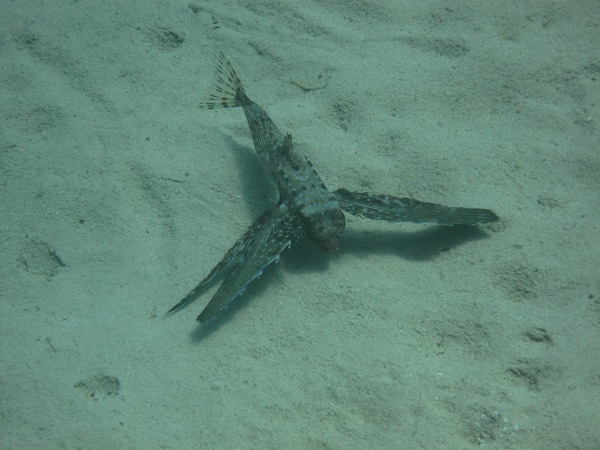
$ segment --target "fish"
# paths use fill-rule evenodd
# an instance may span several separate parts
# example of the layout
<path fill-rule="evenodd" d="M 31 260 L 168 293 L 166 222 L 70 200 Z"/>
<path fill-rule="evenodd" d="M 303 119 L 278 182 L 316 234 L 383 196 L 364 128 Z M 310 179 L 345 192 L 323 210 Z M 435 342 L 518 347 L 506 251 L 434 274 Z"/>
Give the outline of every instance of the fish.
<path fill-rule="evenodd" d="M 249 98 L 236 71 L 223 52 L 218 53 L 216 83 L 214 90 L 200 107 L 206 109 L 231 108 L 243 108 L 257 157 L 274 182 L 279 196 L 277 202 L 254 222 L 204 279 L 165 314 L 170 315 L 186 306 L 201 295 L 212 281 L 219 278 L 224 279 L 216 292 L 197 318 L 198 322 L 205 323 L 212 321 L 236 299 L 242 294 L 248 285 L 258 278 L 268 266 L 278 261 L 282 253 L 294 243 L 304 240 L 310 241 L 325 251 L 337 251 L 346 224 L 344 212 L 357 217 L 395 223 L 429 223 L 441 225 L 470 225 L 490 223 L 498 220 L 497 214 L 488 209 L 476 208 L 450 207 L 405 197 L 352 191 L 342 188 L 330 191 L 310 161 L 294 149 L 292 135 L 281 131 L 263 108 Z"/>

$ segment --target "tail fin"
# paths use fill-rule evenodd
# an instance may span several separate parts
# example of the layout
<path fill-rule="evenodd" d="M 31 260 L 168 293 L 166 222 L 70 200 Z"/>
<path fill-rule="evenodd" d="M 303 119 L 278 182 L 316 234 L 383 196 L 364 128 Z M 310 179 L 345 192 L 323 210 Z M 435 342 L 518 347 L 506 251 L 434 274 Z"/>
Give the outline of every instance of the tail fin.
<path fill-rule="evenodd" d="M 208 97 L 208 101 L 200 104 L 200 107 L 208 109 L 236 107 L 242 106 L 245 99 L 247 98 L 242 85 L 241 81 L 237 75 L 232 65 L 222 52 L 219 52 L 216 73 L 216 85 L 213 93 Z"/>

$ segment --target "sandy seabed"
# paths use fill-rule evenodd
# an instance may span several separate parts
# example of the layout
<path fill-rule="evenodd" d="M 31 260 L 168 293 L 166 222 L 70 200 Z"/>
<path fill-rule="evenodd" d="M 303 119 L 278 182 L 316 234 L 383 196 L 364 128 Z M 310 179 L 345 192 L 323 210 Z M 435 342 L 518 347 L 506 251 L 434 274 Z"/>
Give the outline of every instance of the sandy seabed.
<path fill-rule="evenodd" d="M 60 448 L 247 448 L 266 449 L 441 448 L 600 449 L 600 260 L 600 79 L 600 4 L 596 1 L 481 2 L 328 0 L 280 1 L 4 1 L 0 2 L 0 239 L 2 255 L 0 278 L 0 447 L 5 449 Z M 276 193 L 256 157 L 242 110 L 200 110 L 214 82 L 215 54 L 221 50 L 233 62 L 250 96 L 265 108 L 283 132 L 292 132 L 297 149 L 311 160 L 329 187 L 406 196 L 443 204 L 494 209 L 501 221 L 478 227 L 384 224 L 350 217 L 338 253 L 324 253 L 305 240 L 296 243 L 216 321 L 201 328 L 194 320 L 218 285 L 181 312 L 164 319 L 164 313 L 206 275 L 257 216 L 276 200 Z"/>

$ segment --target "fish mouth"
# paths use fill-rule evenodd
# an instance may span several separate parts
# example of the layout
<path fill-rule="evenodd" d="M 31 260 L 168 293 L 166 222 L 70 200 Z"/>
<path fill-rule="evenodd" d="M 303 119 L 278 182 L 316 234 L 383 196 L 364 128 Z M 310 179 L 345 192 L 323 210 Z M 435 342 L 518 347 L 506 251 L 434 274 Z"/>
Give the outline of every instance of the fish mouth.
<path fill-rule="evenodd" d="M 339 246 L 339 237 L 335 237 L 337 238 L 319 241 L 318 240 L 317 244 L 321 249 L 330 252 L 332 252 L 337 250 Z"/>

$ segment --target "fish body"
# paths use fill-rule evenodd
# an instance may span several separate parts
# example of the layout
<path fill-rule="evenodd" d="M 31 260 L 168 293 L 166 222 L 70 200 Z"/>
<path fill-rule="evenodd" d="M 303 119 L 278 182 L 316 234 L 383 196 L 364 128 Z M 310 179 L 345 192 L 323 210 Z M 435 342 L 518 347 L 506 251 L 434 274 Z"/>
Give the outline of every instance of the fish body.
<path fill-rule="evenodd" d="M 210 109 L 218 107 L 243 107 L 256 152 L 262 164 L 274 180 L 278 190 L 281 201 L 289 205 L 292 211 L 298 214 L 304 223 L 307 237 L 325 250 L 337 250 L 340 235 L 345 227 L 345 219 L 335 195 L 328 190 L 324 182 L 311 163 L 307 158 L 295 152 L 290 133 L 284 136 L 263 108 L 248 97 L 234 68 L 221 52 L 217 67 L 217 83 L 216 92 L 204 106 Z"/>
<path fill-rule="evenodd" d="M 449 207 L 408 198 L 401 198 L 389 195 L 353 192 L 342 188 L 331 193 L 309 160 L 295 151 L 291 134 L 283 134 L 264 109 L 248 97 L 236 72 L 227 58 L 220 52 L 217 67 L 217 84 L 208 101 L 200 106 L 208 109 L 238 107 L 243 108 L 258 158 L 276 184 L 279 195 L 278 203 L 260 216 L 204 279 L 166 314 L 174 313 L 201 295 L 211 281 L 218 277 L 225 278 L 219 288 L 197 319 L 202 323 L 213 319 L 244 291 L 248 284 L 260 276 L 266 267 L 279 259 L 280 254 L 295 241 L 305 237 L 325 250 L 337 250 L 340 237 L 345 228 L 345 218 L 343 210 L 356 216 L 391 222 L 436 223 L 446 225 L 488 223 L 498 219 L 495 213 L 487 209 Z"/>

